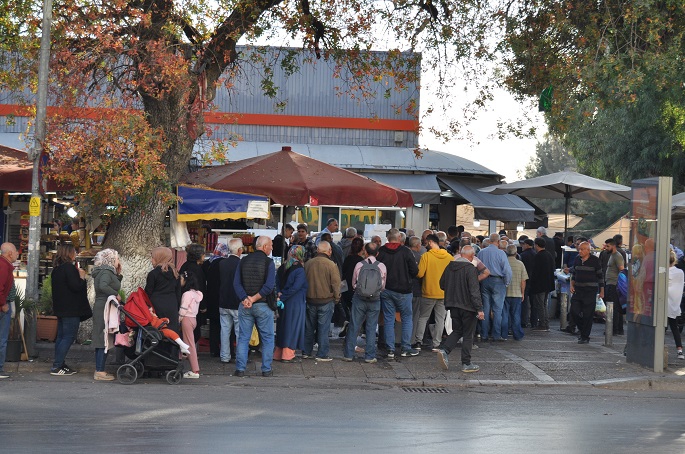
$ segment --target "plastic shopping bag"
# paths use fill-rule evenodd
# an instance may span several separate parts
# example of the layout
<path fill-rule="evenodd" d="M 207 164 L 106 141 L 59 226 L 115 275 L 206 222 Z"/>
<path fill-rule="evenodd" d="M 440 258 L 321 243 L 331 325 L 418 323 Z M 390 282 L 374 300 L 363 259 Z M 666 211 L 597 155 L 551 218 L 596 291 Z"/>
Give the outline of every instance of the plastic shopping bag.
<path fill-rule="evenodd" d="M 253 326 L 252 332 L 249 343 L 250 346 L 254 347 L 259 345 L 259 337 L 258 332 L 255 326 Z"/>
<path fill-rule="evenodd" d="M 597 295 L 595 311 L 597 313 L 605 313 L 606 311 L 606 306 L 603 300 L 603 299 L 598 296 Z"/>

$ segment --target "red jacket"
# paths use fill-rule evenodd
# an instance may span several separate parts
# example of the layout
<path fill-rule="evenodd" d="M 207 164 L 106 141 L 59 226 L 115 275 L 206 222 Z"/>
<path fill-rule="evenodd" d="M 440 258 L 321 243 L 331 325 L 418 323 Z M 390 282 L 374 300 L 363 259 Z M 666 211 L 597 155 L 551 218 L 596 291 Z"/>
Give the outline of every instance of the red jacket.
<path fill-rule="evenodd" d="M 133 319 L 143 326 L 147 326 L 154 323 L 157 319 L 150 311 L 151 303 L 147 294 L 140 286 L 137 291 L 133 292 L 128 298 L 123 308 Z M 126 317 L 125 322 L 126 326 L 131 327 L 137 327 L 136 323 L 128 317 Z"/>
<path fill-rule="evenodd" d="M 5 305 L 11 289 L 14 283 L 14 277 L 13 273 L 14 269 L 13 265 L 4 257 L 0 257 L 0 307 Z"/>

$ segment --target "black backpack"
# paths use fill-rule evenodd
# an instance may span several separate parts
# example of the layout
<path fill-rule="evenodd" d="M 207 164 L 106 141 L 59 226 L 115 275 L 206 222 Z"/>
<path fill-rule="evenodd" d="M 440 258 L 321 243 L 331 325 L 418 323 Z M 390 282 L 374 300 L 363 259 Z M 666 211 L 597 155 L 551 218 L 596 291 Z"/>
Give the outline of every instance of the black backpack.
<path fill-rule="evenodd" d="M 381 272 L 377 261 L 371 262 L 365 260 L 360 268 L 356 285 L 355 292 L 363 301 L 375 301 L 379 300 L 381 291 L 383 286 Z"/>

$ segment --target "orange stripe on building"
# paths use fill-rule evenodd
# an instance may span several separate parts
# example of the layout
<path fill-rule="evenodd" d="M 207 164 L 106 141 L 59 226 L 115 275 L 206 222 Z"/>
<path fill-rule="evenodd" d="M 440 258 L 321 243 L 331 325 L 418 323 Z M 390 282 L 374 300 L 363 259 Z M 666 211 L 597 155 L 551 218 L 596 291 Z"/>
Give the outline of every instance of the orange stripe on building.
<path fill-rule="evenodd" d="M 228 124 L 274 126 L 310 127 L 315 128 L 356 129 L 402 131 L 415 131 L 418 127 L 418 121 L 412 120 L 377 119 L 340 117 L 306 116 L 270 114 L 249 114 L 209 112 L 205 114 L 205 119 L 208 123 L 217 124 Z"/>
<path fill-rule="evenodd" d="M 418 127 L 418 120 L 377 119 L 338 117 L 306 116 L 271 114 L 252 114 L 208 112 L 203 115 L 208 124 L 232 124 L 243 125 L 276 126 L 345 129 L 377 130 L 396 131 L 416 131 Z M 100 108 L 64 109 L 52 107 L 48 107 L 48 115 L 60 114 L 66 116 L 76 118 L 96 118 L 115 114 L 117 110 Z M 32 115 L 30 107 L 13 104 L 0 104 L 0 116 L 14 115 L 23 117 Z"/>

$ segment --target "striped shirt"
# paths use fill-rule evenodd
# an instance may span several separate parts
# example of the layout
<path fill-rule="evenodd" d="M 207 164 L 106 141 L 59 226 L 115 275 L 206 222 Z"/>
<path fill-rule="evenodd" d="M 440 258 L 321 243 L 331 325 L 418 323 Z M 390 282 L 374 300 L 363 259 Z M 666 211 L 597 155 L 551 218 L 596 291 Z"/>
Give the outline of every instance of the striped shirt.
<path fill-rule="evenodd" d="M 596 256 L 590 255 L 584 262 L 579 254 L 575 259 L 571 273 L 571 281 L 576 289 L 592 289 L 596 290 L 604 287 L 604 279 L 602 271 L 602 266 L 600 261 Z"/>

